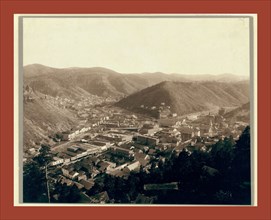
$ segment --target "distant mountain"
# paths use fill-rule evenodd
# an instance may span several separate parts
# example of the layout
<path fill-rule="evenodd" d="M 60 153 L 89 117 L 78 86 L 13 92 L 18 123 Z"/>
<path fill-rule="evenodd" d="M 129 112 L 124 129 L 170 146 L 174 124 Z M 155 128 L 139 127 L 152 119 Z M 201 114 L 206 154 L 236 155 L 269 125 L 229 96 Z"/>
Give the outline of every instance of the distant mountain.
<path fill-rule="evenodd" d="M 199 75 L 167 74 L 159 72 L 155 73 L 129 74 L 124 74 L 118 73 L 112 70 L 100 67 L 86 68 L 65 68 L 61 69 L 48 67 L 38 64 L 24 66 L 24 84 L 28 85 L 36 91 L 53 96 L 59 96 L 68 97 L 76 99 L 83 95 L 88 95 L 90 94 L 105 97 L 121 98 L 148 87 L 164 81 L 179 81 L 183 82 L 190 81 L 236 81 L 245 80 L 245 78 L 229 74 L 217 75 L 219 76 L 211 75 Z"/>
<path fill-rule="evenodd" d="M 87 95 L 91 94 L 103 97 L 111 97 L 120 98 L 147 87 L 154 84 L 155 82 L 151 84 L 143 78 L 137 74 L 121 74 L 108 69 L 99 67 L 89 68 L 70 68 L 58 69 L 36 64 L 24 66 L 24 84 L 28 85 L 36 91 L 53 96 L 58 96 L 69 97 L 75 99 L 79 98 L 82 95 Z"/>
<path fill-rule="evenodd" d="M 170 106 L 171 112 L 182 115 L 216 108 L 234 106 L 239 106 L 249 101 L 249 86 L 248 82 L 225 83 L 219 82 L 178 82 L 166 81 L 147 88 L 131 95 L 119 101 L 116 105 L 129 110 L 141 113 L 146 113 L 151 115 L 156 110 L 151 110 L 152 106 L 157 108 L 164 102 L 166 106 Z"/>
<path fill-rule="evenodd" d="M 231 122 L 231 123 L 240 121 L 243 122 L 249 123 L 250 121 L 250 102 L 248 102 L 237 108 L 231 111 L 227 112 L 224 116 L 224 117 L 227 121 Z"/>
<path fill-rule="evenodd" d="M 209 81 L 226 82 L 235 82 L 242 81 L 246 81 L 249 79 L 245 76 L 237 75 L 226 73 L 224 74 L 217 75 L 207 74 L 187 75 L 181 74 L 172 74 L 175 76 L 184 79 L 178 81 Z"/>

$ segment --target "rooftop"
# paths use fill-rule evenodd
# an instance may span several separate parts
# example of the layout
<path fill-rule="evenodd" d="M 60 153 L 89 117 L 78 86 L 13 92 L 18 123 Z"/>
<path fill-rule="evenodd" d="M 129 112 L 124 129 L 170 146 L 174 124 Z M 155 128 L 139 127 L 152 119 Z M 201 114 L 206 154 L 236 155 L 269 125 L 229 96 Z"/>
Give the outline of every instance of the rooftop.
<path fill-rule="evenodd" d="M 148 191 L 153 190 L 177 190 L 179 189 L 178 184 L 177 182 L 172 182 L 170 183 L 154 184 L 145 184 L 144 186 L 144 190 Z"/>

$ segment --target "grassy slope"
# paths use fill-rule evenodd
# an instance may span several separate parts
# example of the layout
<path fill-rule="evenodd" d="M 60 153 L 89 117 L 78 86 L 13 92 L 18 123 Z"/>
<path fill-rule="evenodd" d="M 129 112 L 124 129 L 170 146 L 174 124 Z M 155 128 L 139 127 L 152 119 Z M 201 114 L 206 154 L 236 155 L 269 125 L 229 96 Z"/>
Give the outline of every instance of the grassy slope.
<path fill-rule="evenodd" d="M 180 115 L 186 114 L 194 112 L 207 110 L 211 108 L 218 107 L 238 106 L 249 101 L 249 89 L 248 84 L 244 83 L 229 83 L 207 82 L 164 82 L 153 86 L 131 95 L 117 103 L 117 106 L 136 111 L 139 110 L 141 105 L 150 107 L 155 106 L 159 106 L 163 102 L 167 105 L 171 106 L 172 112 L 176 112 Z"/>
<path fill-rule="evenodd" d="M 52 104 L 48 101 L 35 97 L 35 101 L 31 102 L 24 103 L 24 127 L 23 131 L 24 135 L 24 149 L 28 148 L 37 142 L 43 139 L 47 139 L 49 134 L 53 132 L 62 131 L 67 130 L 77 123 L 73 115 L 68 110 L 60 108 L 57 106 Z"/>

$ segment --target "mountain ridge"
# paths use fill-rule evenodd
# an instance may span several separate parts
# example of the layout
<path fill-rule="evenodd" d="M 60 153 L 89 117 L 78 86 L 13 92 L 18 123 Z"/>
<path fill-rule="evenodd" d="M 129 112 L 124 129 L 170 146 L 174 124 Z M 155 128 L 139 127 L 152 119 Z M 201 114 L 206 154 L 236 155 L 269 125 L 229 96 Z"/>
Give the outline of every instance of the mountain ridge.
<path fill-rule="evenodd" d="M 149 113 L 151 116 L 152 112 L 151 108 L 158 109 L 162 102 L 165 106 L 170 106 L 172 113 L 178 113 L 179 115 L 208 110 L 214 108 L 219 108 L 223 107 L 236 106 L 236 107 L 249 101 L 249 85 L 245 83 L 201 82 L 181 82 L 165 81 L 142 90 L 127 97 L 116 103 L 116 106 L 132 111 Z M 145 110 L 149 108 L 149 112 Z"/>
<path fill-rule="evenodd" d="M 35 90 L 45 94 L 49 94 L 53 96 L 65 95 L 68 96 L 73 96 L 71 92 L 67 90 L 72 89 L 77 91 L 76 87 L 83 89 L 87 93 L 104 97 L 111 96 L 119 99 L 148 87 L 159 83 L 163 81 L 179 81 L 183 82 L 188 81 L 225 81 L 229 80 L 233 82 L 240 81 L 238 76 L 235 77 L 227 75 L 231 80 L 225 78 L 225 74 L 210 77 L 210 75 L 199 75 L 167 74 L 159 72 L 155 73 L 133 73 L 125 74 L 119 73 L 113 70 L 102 67 L 78 68 L 79 67 L 63 68 L 56 68 L 45 66 L 41 64 L 32 64 L 24 67 L 24 83 Z M 79 98 L 75 94 L 73 98 Z"/>

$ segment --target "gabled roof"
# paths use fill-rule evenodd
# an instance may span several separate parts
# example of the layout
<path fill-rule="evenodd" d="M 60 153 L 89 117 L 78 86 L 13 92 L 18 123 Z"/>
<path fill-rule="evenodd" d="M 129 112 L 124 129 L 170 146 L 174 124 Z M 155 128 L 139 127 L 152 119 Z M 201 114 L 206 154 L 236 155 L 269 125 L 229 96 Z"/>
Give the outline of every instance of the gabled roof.
<path fill-rule="evenodd" d="M 83 185 L 85 189 L 89 190 L 90 189 L 94 186 L 95 182 L 92 180 L 85 180 L 83 179 L 78 182 L 81 182 L 79 183 Z"/>
<path fill-rule="evenodd" d="M 130 171 L 134 170 L 140 167 L 140 162 L 138 161 L 135 162 L 127 166 Z"/>
<path fill-rule="evenodd" d="M 101 160 L 98 164 L 99 168 L 99 170 L 105 170 L 110 164 L 106 162 L 102 161 Z"/>
<path fill-rule="evenodd" d="M 109 173 L 112 175 L 118 177 L 122 177 L 127 175 L 127 173 L 121 170 L 115 170 Z"/>
<path fill-rule="evenodd" d="M 77 182 L 74 182 L 74 183 L 80 191 L 82 188 L 84 188 L 84 185 L 81 184 Z"/>

